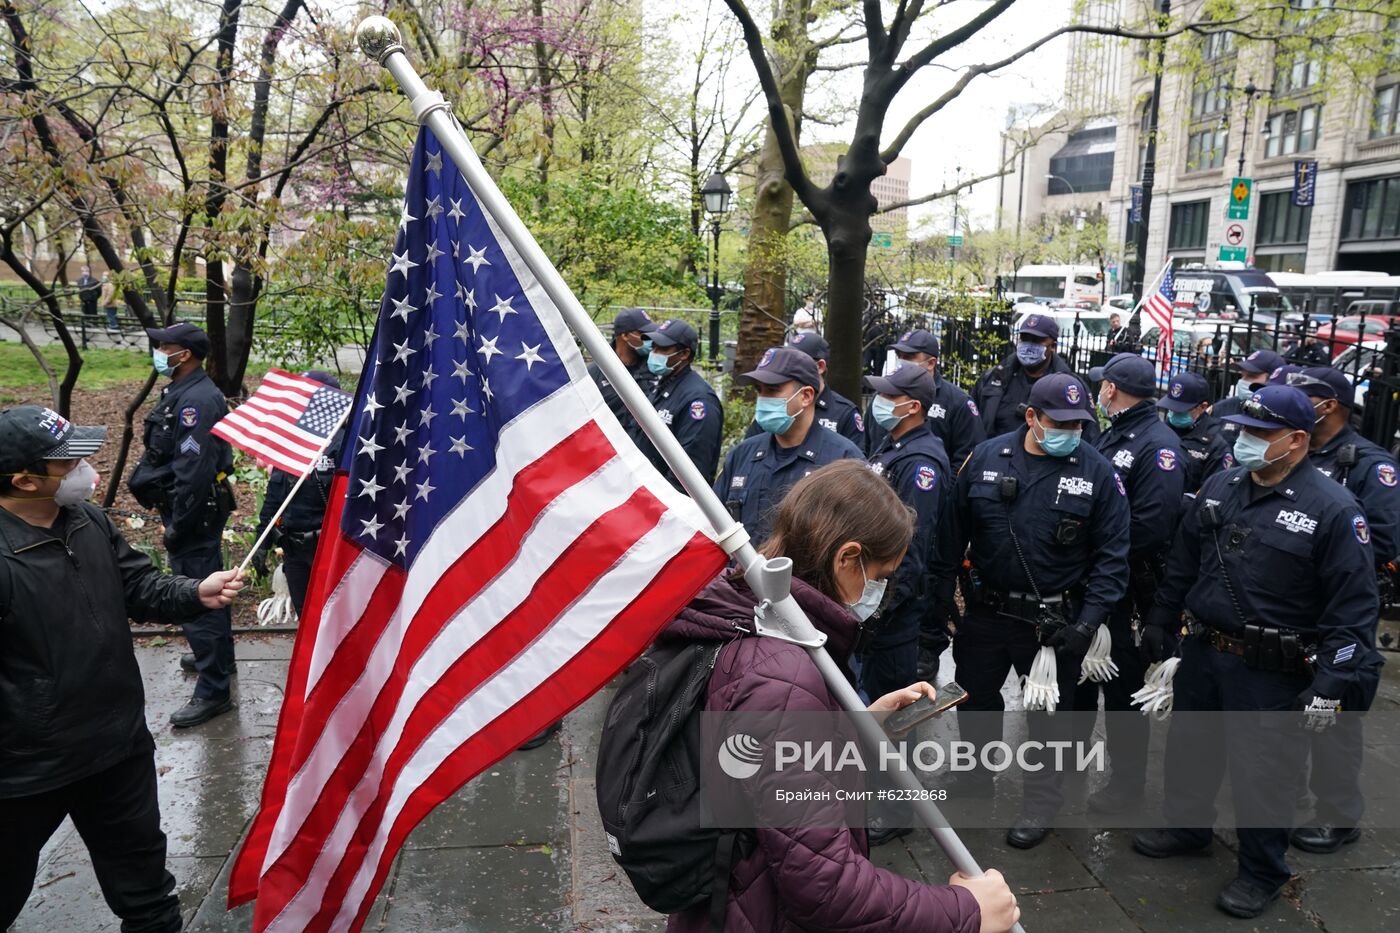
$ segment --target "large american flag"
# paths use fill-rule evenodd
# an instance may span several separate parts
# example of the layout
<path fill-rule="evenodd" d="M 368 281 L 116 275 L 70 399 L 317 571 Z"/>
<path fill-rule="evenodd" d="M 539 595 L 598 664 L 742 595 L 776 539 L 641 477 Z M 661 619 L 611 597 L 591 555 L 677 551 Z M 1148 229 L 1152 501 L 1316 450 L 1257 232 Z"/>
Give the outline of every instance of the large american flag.
<path fill-rule="evenodd" d="M 351 396 L 312 379 L 272 368 L 252 396 L 213 426 L 211 433 L 224 439 L 234 446 L 285 471 L 299 476 L 310 471 L 317 463 L 353 401 Z"/>
<path fill-rule="evenodd" d="M 419 132 L 375 338 L 358 390 L 294 654 L 261 806 L 230 877 L 230 905 L 256 897 L 254 930 L 359 930 L 401 843 L 436 804 L 600 688 L 637 655 L 688 600 L 723 569 L 726 560 L 695 504 L 672 488 L 629 441 L 594 386 L 561 316 L 426 128 Z"/>
<path fill-rule="evenodd" d="M 1145 299 L 1142 305 L 1142 311 L 1150 323 L 1160 328 L 1158 344 L 1158 359 L 1165 368 L 1169 366 L 1173 347 L 1173 332 L 1172 313 L 1175 296 L 1173 275 L 1171 259 L 1169 257 L 1158 277 L 1159 281 L 1158 285 Z"/>

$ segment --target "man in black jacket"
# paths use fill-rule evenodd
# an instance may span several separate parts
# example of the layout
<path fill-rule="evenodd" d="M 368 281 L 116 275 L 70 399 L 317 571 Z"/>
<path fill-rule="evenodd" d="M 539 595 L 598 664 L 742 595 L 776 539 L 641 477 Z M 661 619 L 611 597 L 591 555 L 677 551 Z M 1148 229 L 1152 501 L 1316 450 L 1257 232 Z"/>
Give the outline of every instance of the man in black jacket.
<path fill-rule="evenodd" d="M 153 740 L 146 725 L 142 679 L 132 647 L 127 618 L 175 622 L 207 609 L 227 606 L 243 584 L 238 571 L 216 571 L 202 581 L 159 574 L 147 558 L 131 548 L 100 509 L 85 502 L 99 478 L 83 458 L 99 448 L 107 429 L 75 426 L 50 409 L 23 405 L 0 414 L 0 841 L 0 929 L 7 929 L 22 910 L 32 888 L 42 847 L 66 817 L 71 817 L 88 850 L 105 900 L 122 921 L 122 931 L 178 931 L 182 926 L 174 879 L 165 868 L 166 838 L 160 828 Z"/>
<path fill-rule="evenodd" d="M 1087 382 L 1077 375 L 1057 352 L 1059 331 L 1057 321 L 1048 315 L 1030 314 L 1020 323 L 1014 352 L 982 375 L 974 385 L 971 395 L 989 438 L 1018 430 L 1024 422 L 1024 414 L 1032 386 L 1042 377 L 1051 374 L 1066 374 L 1075 376 L 1083 385 Z M 1086 393 L 1081 405 L 1091 418 L 1083 424 L 1082 439 L 1091 443 L 1099 434 L 1098 422 L 1093 416 L 1092 405 Z"/>

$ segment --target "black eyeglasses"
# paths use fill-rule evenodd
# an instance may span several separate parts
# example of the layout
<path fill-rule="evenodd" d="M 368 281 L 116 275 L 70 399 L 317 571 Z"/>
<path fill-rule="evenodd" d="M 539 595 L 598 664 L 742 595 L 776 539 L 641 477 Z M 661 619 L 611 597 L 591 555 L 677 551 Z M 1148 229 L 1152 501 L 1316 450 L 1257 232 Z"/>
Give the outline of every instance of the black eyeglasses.
<path fill-rule="evenodd" d="M 1292 427 L 1284 417 L 1278 414 L 1258 400 L 1252 398 L 1242 402 L 1241 407 L 1243 414 L 1256 419 L 1272 421 L 1278 423 L 1278 427 Z"/>
<path fill-rule="evenodd" d="M 1286 384 L 1290 386 L 1306 389 L 1308 387 L 1323 387 L 1332 392 L 1330 385 L 1323 380 L 1300 372 L 1298 373 L 1288 373 L 1286 376 Z"/>

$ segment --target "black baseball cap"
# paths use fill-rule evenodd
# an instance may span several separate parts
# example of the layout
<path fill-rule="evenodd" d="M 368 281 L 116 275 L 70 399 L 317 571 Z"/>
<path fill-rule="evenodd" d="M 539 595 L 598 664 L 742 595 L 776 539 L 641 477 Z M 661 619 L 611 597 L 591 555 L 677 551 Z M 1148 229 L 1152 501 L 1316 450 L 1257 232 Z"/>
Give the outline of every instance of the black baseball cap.
<path fill-rule="evenodd" d="M 814 359 L 802 351 L 792 347 L 778 347 L 765 350 L 756 368 L 739 376 L 738 381 L 749 384 L 778 385 L 791 381 L 796 381 L 815 390 L 820 388 L 820 376 Z"/>
<path fill-rule="evenodd" d="M 1237 371 L 1261 374 L 1268 374 L 1284 365 L 1285 361 L 1281 355 L 1271 350 L 1256 350 L 1241 360 L 1235 361 L 1232 365 Z"/>
<path fill-rule="evenodd" d="M 1223 420 L 1244 426 L 1265 429 L 1274 429 L 1282 427 L 1312 432 L 1317 416 L 1311 401 L 1303 391 L 1292 386 L 1278 385 L 1265 385 L 1241 403 L 1240 413 L 1226 415 Z"/>
<path fill-rule="evenodd" d="M 1057 340 L 1059 335 L 1059 326 L 1052 316 L 1034 313 L 1027 316 L 1018 329 L 1018 334 L 1030 334 L 1035 336 L 1052 338 Z"/>
<path fill-rule="evenodd" d="M 867 376 L 864 380 L 865 385 L 878 393 L 891 396 L 907 396 L 920 402 L 926 414 L 933 405 L 937 391 L 937 386 L 932 375 L 921 366 L 903 366 L 886 376 L 882 377 Z"/>
<path fill-rule="evenodd" d="M 828 343 L 823 336 L 815 332 L 804 332 L 794 336 L 787 342 L 787 346 L 795 348 L 805 353 L 814 360 L 821 361 L 828 360 L 830 348 Z"/>
<path fill-rule="evenodd" d="M 207 358 L 210 348 L 209 338 L 203 330 L 195 325 L 181 321 L 166 328 L 146 328 L 146 332 L 152 341 L 158 345 L 164 343 L 172 343 L 188 349 L 200 360 Z"/>
<path fill-rule="evenodd" d="M 612 332 L 614 336 L 624 333 L 637 332 L 648 334 L 656 330 L 657 326 L 641 308 L 626 308 L 617 314 L 612 325 Z"/>
<path fill-rule="evenodd" d="M 104 443 L 107 431 L 106 426 L 77 426 L 51 409 L 33 405 L 22 405 L 0 412 L 0 473 L 21 472 L 40 461 L 82 458 L 96 452 Z"/>
<path fill-rule="evenodd" d="M 1149 397 L 1154 394 L 1156 383 L 1156 371 L 1152 363 L 1140 355 L 1127 352 L 1116 353 L 1104 366 L 1091 368 L 1088 374 L 1089 379 L 1095 382 L 1108 381 L 1130 395 L 1142 398 Z"/>
<path fill-rule="evenodd" d="M 938 338 L 927 330 L 919 329 L 905 332 L 896 343 L 891 346 L 896 353 L 925 353 L 931 357 L 936 358 L 940 357 L 940 344 Z"/>
<path fill-rule="evenodd" d="M 1300 389 L 1310 397 L 1322 399 L 1335 399 L 1341 404 L 1349 408 L 1355 408 L 1355 391 L 1351 380 L 1342 372 L 1332 367 L 1322 366 L 1305 368 L 1290 378 L 1287 384 Z"/>
<path fill-rule="evenodd" d="M 1196 373 L 1184 371 L 1172 374 L 1165 395 L 1156 402 L 1156 407 L 1179 413 L 1189 411 L 1204 402 L 1211 401 L 1209 385 L 1204 377 Z"/>
<path fill-rule="evenodd" d="M 302 373 L 303 377 L 316 381 L 324 385 L 338 390 L 342 389 L 341 383 L 335 376 L 327 372 L 319 370 L 310 370 Z"/>
<path fill-rule="evenodd" d="M 648 332 L 655 346 L 662 347 L 679 346 L 690 349 L 694 353 L 698 348 L 698 334 L 695 328 L 684 320 L 676 319 L 670 319 Z"/>
<path fill-rule="evenodd" d="M 1032 386 L 1027 399 L 1027 407 L 1045 415 L 1056 421 L 1092 421 L 1093 417 L 1084 406 L 1088 395 L 1087 390 L 1075 376 L 1063 373 L 1055 373 L 1038 378 Z"/>

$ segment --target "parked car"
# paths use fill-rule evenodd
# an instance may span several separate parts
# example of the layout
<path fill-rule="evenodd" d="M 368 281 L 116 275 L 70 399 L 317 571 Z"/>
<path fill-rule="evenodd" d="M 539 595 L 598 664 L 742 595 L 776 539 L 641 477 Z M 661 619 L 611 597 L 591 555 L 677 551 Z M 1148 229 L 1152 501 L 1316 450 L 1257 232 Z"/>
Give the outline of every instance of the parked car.
<path fill-rule="evenodd" d="M 1384 353 L 1387 342 L 1380 340 L 1367 340 L 1359 344 L 1353 344 L 1336 357 L 1333 362 L 1333 367 L 1348 376 L 1354 384 L 1356 409 L 1358 413 L 1364 408 L 1364 402 L 1371 378 L 1381 372 L 1384 364 Z"/>
<path fill-rule="evenodd" d="M 1342 317 L 1331 323 L 1325 324 L 1318 328 L 1314 335 L 1317 340 L 1330 347 L 1332 356 L 1335 357 L 1349 346 L 1361 342 L 1383 338 L 1396 316 L 1367 315 Z"/>

